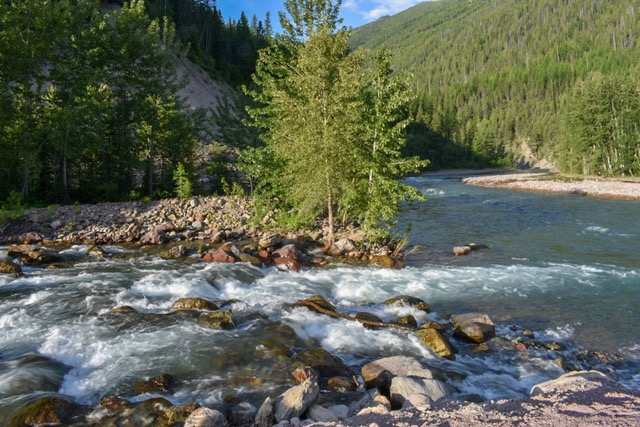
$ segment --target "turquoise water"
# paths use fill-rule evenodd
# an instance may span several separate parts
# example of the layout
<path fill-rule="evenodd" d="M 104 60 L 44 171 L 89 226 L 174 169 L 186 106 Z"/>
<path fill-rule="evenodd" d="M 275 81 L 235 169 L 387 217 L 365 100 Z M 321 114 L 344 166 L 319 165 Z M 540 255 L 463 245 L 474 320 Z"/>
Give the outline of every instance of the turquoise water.
<path fill-rule="evenodd" d="M 411 224 L 412 245 L 419 245 L 407 258 L 408 267 L 402 271 L 345 266 L 288 273 L 241 264 L 221 265 L 164 260 L 150 254 L 129 259 L 123 247 L 107 246 L 108 257 L 100 261 L 87 256 L 87 246 L 75 246 L 62 253 L 71 263 L 69 268 L 58 270 L 27 268 L 25 278 L 0 277 L 0 424 L 9 417 L 15 396 L 28 396 L 36 390 L 61 393 L 90 406 L 109 394 L 140 401 L 150 396 L 135 396 L 133 383 L 167 371 L 177 379 L 177 390 L 164 397 L 177 404 L 194 400 L 204 405 L 223 408 L 229 394 L 259 403 L 266 395 L 274 397 L 291 384 L 288 366 L 267 356 L 266 342 L 281 342 L 296 351 L 320 346 L 343 359 L 357 371 L 364 363 L 379 357 L 403 354 L 413 356 L 449 374 L 448 382 L 459 390 L 459 396 L 474 394 L 486 399 L 525 396 L 534 384 L 559 376 L 563 372 L 552 360 L 558 356 L 546 351 L 520 354 L 503 348 L 477 355 L 463 343 L 453 342 L 462 350 L 455 361 L 437 359 L 410 334 L 389 330 L 367 330 L 357 323 L 325 317 L 291 305 L 298 300 L 319 293 L 348 315 L 367 310 L 387 321 L 412 313 L 420 322 L 446 319 L 447 313 L 485 311 L 495 320 L 499 336 L 508 338 L 512 328 L 531 329 L 540 340 L 563 340 L 571 351 L 581 348 L 614 352 L 625 359 L 608 372 L 632 388 L 640 389 L 640 226 L 640 203 L 633 202 L 525 193 L 464 186 L 457 178 L 416 177 L 407 181 L 428 196 L 427 201 L 409 205 L 399 219 L 401 229 Z M 236 300 L 230 305 L 239 327 L 230 331 L 215 331 L 194 323 L 189 316 L 170 314 L 171 305 L 179 297 L 197 297 L 220 301 Z M 384 306 L 381 302 L 400 293 L 425 299 L 435 311 L 428 315 L 412 308 Z M 473 242 L 491 247 L 463 257 L 453 257 L 452 247 Z M 111 310 L 124 304 L 135 308 L 140 314 L 130 318 L 108 315 Z M 0 257 L 6 256 L 6 248 L 0 248 Z"/>

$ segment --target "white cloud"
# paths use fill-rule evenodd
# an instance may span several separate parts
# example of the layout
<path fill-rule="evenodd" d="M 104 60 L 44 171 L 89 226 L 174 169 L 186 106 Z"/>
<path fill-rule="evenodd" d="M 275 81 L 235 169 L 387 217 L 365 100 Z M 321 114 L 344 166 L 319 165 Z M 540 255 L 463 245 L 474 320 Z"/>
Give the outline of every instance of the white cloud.
<path fill-rule="evenodd" d="M 392 15 L 424 1 L 426 0 L 373 0 L 369 1 L 361 0 L 347 0 L 343 6 L 352 9 L 357 9 L 363 18 L 368 21 L 374 20 L 386 15 Z"/>

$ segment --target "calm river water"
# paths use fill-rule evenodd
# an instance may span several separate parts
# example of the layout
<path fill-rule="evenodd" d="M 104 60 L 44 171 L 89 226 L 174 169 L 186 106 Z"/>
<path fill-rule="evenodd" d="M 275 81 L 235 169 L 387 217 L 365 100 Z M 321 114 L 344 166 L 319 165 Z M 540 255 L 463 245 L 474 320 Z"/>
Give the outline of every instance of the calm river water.
<path fill-rule="evenodd" d="M 456 342 L 462 350 L 456 361 L 437 360 L 410 335 L 390 330 L 369 330 L 356 323 L 324 317 L 291 305 L 297 300 L 320 293 L 347 315 L 366 310 L 388 320 L 411 313 L 420 321 L 445 319 L 446 313 L 487 312 L 497 324 L 498 336 L 509 336 L 511 327 L 531 329 L 538 339 L 568 342 L 569 352 L 582 348 L 618 353 L 623 359 L 612 374 L 630 388 L 640 389 L 640 203 L 573 196 L 546 195 L 464 186 L 457 177 L 439 178 L 425 176 L 408 179 L 429 199 L 407 206 L 399 221 L 401 229 L 411 224 L 411 243 L 417 247 L 408 258 L 408 268 L 398 271 L 347 266 L 287 273 L 240 264 L 222 265 L 169 261 L 150 255 L 131 258 L 122 255 L 130 250 L 115 246 L 105 248 L 111 256 L 99 261 L 86 256 L 87 246 L 77 246 L 63 252 L 73 262 L 70 268 L 55 270 L 26 269 L 27 275 L 19 280 L 0 275 L 0 421 L 8 415 L 12 400 L 31 391 L 28 379 L 60 376 L 61 384 L 57 391 L 85 404 L 93 404 L 109 394 L 139 401 L 149 396 L 134 396 L 132 386 L 135 382 L 167 371 L 178 380 L 177 391 L 165 397 L 175 403 L 195 400 L 207 406 L 221 406 L 229 394 L 258 401 L 291 385 L 288 369 L 267 355 L 268 343 L 281 342 L 296 349 L 321 346 L 357 369 L 364 363 L 379 357 L 403 354 L 413 356 L 450 374 L 448 382 L 463 394 L 476 394 L 486 399 L 525 396 L 532 385 L 562 374 L 549 352 L 521 353 L 499 349 L 477 355 Z M 167 314 L 176 298 L 197 296 L 219 301 L 236 300 L 230 304 L 239 327 L 231 331 L 216 331 L 197 324 L 187 316 Z M 435 311 L 428 315 L 415 309 L 383 306 L 381 301 L 402 293 L 425 299 Z M 67 366 L 61 368 L 17 363 L 21 356 L 37 353 Z M 491 247 L 464 257 L 452 257 L 451 247 L 472 242 Z M 114 307 L 130 305 L 141 313 L 132 317 L 107 315 Z M 283 338 L 282 324 L 296 332 Z M 0 257 L 6 256 L 6 248 L 0 248 Z"/>

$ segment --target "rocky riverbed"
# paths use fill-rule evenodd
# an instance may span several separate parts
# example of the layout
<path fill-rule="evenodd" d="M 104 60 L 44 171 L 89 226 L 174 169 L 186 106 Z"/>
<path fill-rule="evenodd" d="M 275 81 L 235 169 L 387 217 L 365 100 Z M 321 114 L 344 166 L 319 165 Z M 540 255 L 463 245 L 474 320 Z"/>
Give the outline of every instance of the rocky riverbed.
<path fill-rule="evenodd" d="M 635 178 L 622 179 L 590 178 L 574 178 L 544 173 L 508 173 L 485 176 L 476 176 L 464 178 L 463 182 L 469 185 L 529 191 L 570 194 L 582 196 L 589 196 L 636 200 L 640 200 L 640 180 Z"/>

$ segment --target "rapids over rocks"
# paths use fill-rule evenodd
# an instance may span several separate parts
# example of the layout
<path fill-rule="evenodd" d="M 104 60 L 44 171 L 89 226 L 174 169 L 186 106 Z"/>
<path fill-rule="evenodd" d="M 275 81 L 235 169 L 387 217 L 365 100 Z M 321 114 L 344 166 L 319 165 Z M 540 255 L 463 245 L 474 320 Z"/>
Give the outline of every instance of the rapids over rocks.
<path fill-rule="evenodd" d="M 640 206 L 638 202 L 526 193 L 464 186 L 457 177 L 437 178 L 424 176 L 406 180 L 428 197 L 426 202 L 407 205 L 399 220 L 401 229 L 410 225 L 411 244 L 419 246 L 406 257 L 407 268 L 400 270 L 345 265 L 286 272 L 244 264 L 200 263 L 195 259 L 165 260 L 149 252 L 117 246 L 103 246 L 105 257 L 87 255 L 90 246 L 73 246 L 60 252 L 67 266 L 58 270 L 22 265 L 24 276 L 0 275 L 0 424 L 7 424 L 23 404 L 46 395 L 92 407 L 109 395 L 137 402 L 160 396 L 175 405 L 191 402 L 224 411 L 242 401 L 259 406 L 268 395 L 272 399 L 295 384 L 291 378 L 296 352 L 321 348 L 340 359 L 357 374 L 365 363 L 387 356 L 411 356 L 434 369 L 459 399 L 488 400 L 525 396 L 534 385 L 559 376 L 567 370 L 599 369 L 631 389 L 640 390 L 640 242 Z M 447 325 L 451 315 L 470 312 L 487 313 L 496 325 L 496 337 L 481 346 L 451 339 L 458 352 L 454 361 L 438 357 L 421 344 L 413 333 L 389 328 L 366 328 L 360 323 L 319 314 L 294 303 L 314 295 L 322 296 L 348 317 L 366 310 L 386 323 L 411 314 L 419 325 L 433 320 Z M 198 314 L 173 308 L 178 298 L 204 298 L 231 315 L 231 328 L 214 328 Z M 402 304 L 386 305 L 382 302 L 397 295 L 411 295 L 429 303 L 432 313 Z M 473 242 L 490 246 L 463 257 L 452 256 L 452 247 Z M 357 392 L 338 393 L 322 392 L 319 398 L 346 404 Z M 140 382 L 169 373 L 170 380 L 155 388 L 141 388 Z M 7 247 L 0 247 L 0 259 L 6 256 Z"/>

